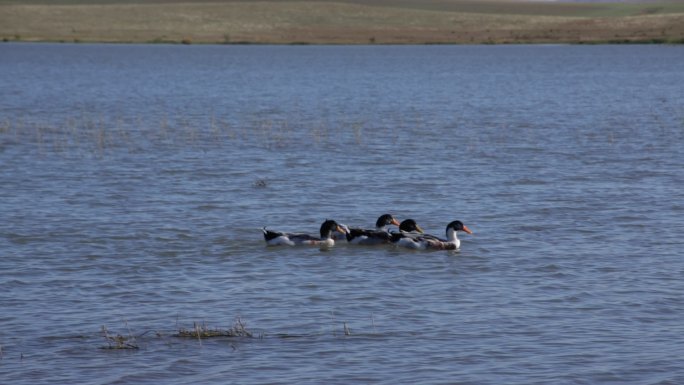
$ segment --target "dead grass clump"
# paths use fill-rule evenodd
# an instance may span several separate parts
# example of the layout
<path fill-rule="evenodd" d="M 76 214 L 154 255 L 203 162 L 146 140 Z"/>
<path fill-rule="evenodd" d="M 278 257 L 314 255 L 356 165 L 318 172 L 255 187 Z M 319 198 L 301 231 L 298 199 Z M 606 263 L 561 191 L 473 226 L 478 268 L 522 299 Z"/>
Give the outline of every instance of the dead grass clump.
<path fill-rule="evenodd" d="M 123 336 L 119 334 L 113 335 L 109 334 L 106 326 L 102 326 L 103 335 L 108 345 L 101 348 L 104 349 L 140 349 L 136 341 L 134 336 L 129 332 L 129 336 Z"/>
<path fill-rule="evenodd" d="M 175 336 L 178 337 L 202 338 L 223 337 L 253 337 L 253 334 L 247 330 L 245 324 L 240 317 L 237 317 L 232 327 L 227 329 L 215 328 L 210 328 L 204 323 L 200 324 L 195 322 L 192 329 L 180 328 L 178 332 Z"/>

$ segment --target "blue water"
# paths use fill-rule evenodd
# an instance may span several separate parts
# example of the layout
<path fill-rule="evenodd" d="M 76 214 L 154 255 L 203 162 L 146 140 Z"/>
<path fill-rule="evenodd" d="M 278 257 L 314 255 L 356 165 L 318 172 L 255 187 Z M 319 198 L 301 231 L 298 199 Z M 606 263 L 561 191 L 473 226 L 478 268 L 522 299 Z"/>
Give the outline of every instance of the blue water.
<path fill-rule="evenodd" d="M 682 254 L 684 223 L 684 46 L 216 46 L 10 44 L 0 44 L 0 384 L 216 383 L 553 384 L 678 384 L 684 382 L 684 261 Z M 411 251 L 388 247 L 356 247 L 340 242 L 332 249 L 265 247 L 260 228 L 314 233 L 327 217 L 352 226 L 370 227 L 384 212 L 416 220 L 426 231 L 442 236 L 446 224 L 458 218 L 476 234 L 463 236 L 460 253 Z M 174 335 L 196 323 L 223 330 L 233 327 L 238 316 L 253 337 L 179 338 Z M 123 335 L 140 349 L 110 349 L 101 329 Z"/>

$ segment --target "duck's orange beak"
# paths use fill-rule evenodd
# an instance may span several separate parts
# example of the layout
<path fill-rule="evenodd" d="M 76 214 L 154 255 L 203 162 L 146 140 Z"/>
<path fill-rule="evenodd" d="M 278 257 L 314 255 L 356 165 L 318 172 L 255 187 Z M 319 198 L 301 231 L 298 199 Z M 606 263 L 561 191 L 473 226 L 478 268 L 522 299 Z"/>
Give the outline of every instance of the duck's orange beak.
<path fill-rule="evenodd" d="M 463 231 L 464 231 L 469 234 L 473 234 L 473 233 L 468 227 L 464 225 L 463 227 Z"/>
<path fill-rule="evenodd" d="M 347 234 L 347 230 L 341 226 L 338 225 L 337 227 L 337 231 L 343 234 Z"/>
<path fill-rule="evenodd" d="M 391 222 L 391 224 L 396 226 L 400 226 L 400 222 L 397 219 L 393 218 Z"/>
<path fill-rule="evenodd" d="M 416 231 L 417 231 L 422 234 L 424 233 L 423 229 L 420 226 L 416 225 Z"/>

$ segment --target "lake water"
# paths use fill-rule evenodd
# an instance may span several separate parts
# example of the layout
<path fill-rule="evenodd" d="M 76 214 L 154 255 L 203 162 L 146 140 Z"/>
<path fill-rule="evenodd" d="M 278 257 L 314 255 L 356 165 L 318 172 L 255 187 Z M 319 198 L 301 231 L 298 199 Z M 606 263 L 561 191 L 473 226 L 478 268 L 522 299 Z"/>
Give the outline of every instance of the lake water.
<path fill-rule="evenodd" d="M 364 383 L 397 384 L 684 384 L 684 150 L 684 46 L 169 46 L 38 44 L 0 44 L 0 383 L 11 384 Z M 337 244 L 333 249 L 265 247 L 260 227 L 316 233 L 326 217 L 354 226 L 371 227 L 384 212 L 415 220 L 427 231 L 441 236 L 448 221 L 461 220 L 476 234 L 461 236 L 461 252 L 430 252 Z M 238 317 L 253 337 L 180 338 L 174 335 L 196 323 L 226 331 L 234 327 Z M 108 349 L 102 326 L 140 349 Z"/>

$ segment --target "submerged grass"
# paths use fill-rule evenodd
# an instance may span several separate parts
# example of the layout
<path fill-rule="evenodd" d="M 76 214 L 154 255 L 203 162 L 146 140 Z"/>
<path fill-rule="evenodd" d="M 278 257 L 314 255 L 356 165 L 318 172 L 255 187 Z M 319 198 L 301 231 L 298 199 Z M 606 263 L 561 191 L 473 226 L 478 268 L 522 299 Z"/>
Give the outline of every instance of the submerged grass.
<path fill-rule="evenodd" d="M 102 349 L 139 349 L 138 345 L 135 338 L 129 330 L 129 336 L 124 336 L 120 334 L 113 335 L 109 333 L 107 327 L 103 325 L 101 330 L 104 337 L 107 343 L 107 346 L 103 346 Z"/>
<path fill-rule="evenodd" d="M 313 119 L 302 121 L 284 117 L 256 116 L 233 120 L 218 116 L 210 116 L 192 120 L 184 117 L 164 116 L 157 118 L 107 118 L 85 114 L 58 122 L 36 121 L 28 117 L 0 120 L 0 151 L 43 157 L 55 156 L 75 159 L 125 156 L 129 154 L 159 156 L 187 151 L 200 152 L 221 151 L 245 147 L 275 151 L 326 149 L 332 146 L 349 150 L 370 150 L 376 148 L 414 146 L 416 138 L 424 138 L 426 133 L 434 130 L 432 121 L 418 113 L 410 113 L 397 117 L 389 117 L 381 122 L 355 118 L 339 121 Z M 544 146 L 549 140 L 542 127 L 510 125 L 494 122 L 478 129 L 477 135 L 461 136 L 456 143 L 469 153 L 484 154 L 499 151 L 513 143 L 523 141 L 531 146 Z M 608 130 L 574 129 L 572 139 L 579 145 L 598 144 L 612 147 L 631 144 L 633 138 L 646 135 L 630 131 L 620 134 Z M 684 117 L 681 111 L 674 110 L 666 112 L 679 122 L 675 126 L 655 116 L 652 121 L 655 136 L 649 135 L 654 140 L 664 137 L 679 139 L 684 135 Z M 263 188 L 268 186 L 267 180 L 256 180 L 252 187 Z M 457 131 L 465 125 L 455 121 L 452 128 Z M 621 131 L 632 129 L 627 126 Z"/>
<path fill-rule="evenodd" d="M 366 127 L 371 123 L 358 121 L 338 122 L 312 121 L 292 124 L 289 120 L 257 117 L 247 118 L 240 121 L 230 121 L 213 115 L 200 120 L 165 116 L 153 121 L 140 118 L 105 118 L 101 116 L 83 115 L 58 121 L 33 120 L 29 117 L 0 120 L 0 150 L 19 145 L 34 149 L 39 155 L 56 154 L 67 156 L 92 155 L 100 157 L 113 152 L 143 153 L 147 152 L 193 148 L 205 150 L 246 145 L 259 148 L 278 149 L 300 146 L 325 146 L 331 144 L 350 144 L 356 146 L 365 146 L 379 140 L 384 143 L 388 140 L 396 145 L 398 133 L 394 127 Z"/>
<path fill-rule="evenodd" d="M 167 337 L 182 339 L 197 339 L 201 347 L 204 340 L 226 338 L 253 338 L 262 339 L 266 338 L 266 333 L 260 332 L 256 333 L 247 328 L 247 323 L 239 316 L 234 319 L 232 326 L 226 328 L 209 326 L 204 322 L 193 322 L 192 328 L 179 327 L 177 320 L 175 330 L 164 332 L 153 330 L 146 331 L 136 336 L 132 332 L 124 320 L 127 330 L 127 334 L 113 333 L 105 326 L 101 326 L 101 334 L 106 342 L 106 346 L 100 346 L 101 349 L 112 350 L 140 350 L 139 340 L 149 342 L 155 339 L 160 339 L 168 343 Z M 348 321 L 336 321 L 333 311 L 331 313 L 331 329 L 326 329 L 321 333 L 272 333 L 270 337 L 281 339 L 304 338 L 314 338 L 332 334 L 334 338 L 343 337 L 353 337 L 352 329 Z M 355 336 L 365 338 L 378 335 L 373 314 L 370 315 L 370 323 L 372 331 L 356 333 Z M 337 328 L 340 322 L 342 329 L 340 334 Z M 0 359 L 2 359 L 2 348 L 0 344 Z M 148 334 L 152 337 L 144 337 Z M 235 350 L 235 345 L 231 345 Z"/>
<path fill-rule="evenodd" d="M 145 349 L 151 344 L 160 343 L 165 346 L 186 345 L 185 341 L 189 339 L 197 339 L 201 348 L 204 340 L 213 340 L 226 342 L 236 351 L 241 343 L 251 339 L 262 340 L 267 338 L 281 340 L 294 339 L 307 340 L 332 337 L 336 339 L 358 338 L 356 339 L 381 338 L 400 336 L 406 332 L 377 333 L 374 314 L 370 315 L 370 326 L 359 327 L 360 332 L 353 333 L 350 324 L 346 321 L 336 321 L 333 312 L 331 312 L 330 327 L 325 323 L 318 332 L 273 333 L 255 332 L 247 328 L 247 323 L 239 316 L 235 317 L 232 326 L 226 328 L 209 326 L 204 322 L 194 322 L 191 328 L 179 327 L 177 320 L 175 329 L 166 331 L 150 330 L 134 335 L 129 327 L 128 322 L 124 320 L 126 332 L 122 333 L 110 331 L 106 325 L 102 325 L 98 334 L 105 340 L 105 345 L 98 344 L 98 348 L 102 350 L 127 350 L 131 351 Z M 55 340 L 71 340 L 75 337 L 63 336 L 49 337 Z M 4 359 L 4 346 L 0 343 L 0 360 Z M 78 339 L 92 337 L 77 335 Z M 297 326 L 297 331 L 302 330 L 301 326 Z M 338 331 L 340 325 L 342 330 Z"/>
<path fill-rule="evenodd" d="M 246 324 L 241 317 L 236 317 L 233 324 L 230 328 L 210 327 L 203 323 L 194 322 L 191 329 L 180 327 L 170 336 L 181 338 L 196 338 L 202 345 L 202 339 L 206 339 L 218 337 L 233 337 L 250 338 L 255 337 L 253 333 L 247 329 Z M 147 331 L 136 337 L 128 327 L 128 323 L 124 321 L 128 330 L 128 334 L 124 335 L 117 333 L 111 333 L 105 325 L 101 326 L 101 333 L 105 340 L 107 345 L 99 347 L 102 349 L 115 350 L 135 350 L 140 349 L 137 338 L 141 337 L 153 331 Z M 163 333 L 154 330 L 154 336 L 159 337 L 163 337 Z M 0 360 L 2 357 L 2 348 L 0 345 Z M 263 339 L 263 334 L 258 336 Z"/>
<path fill-rule="evenodd" d="M 196 338 L 201 341 L 202 338 L 225 337 L 253 337 L 253 334 L 247 329 L 245 324 L 240 317 L 237 317 L 232 327 L 226 329 L 218 328 L 211 328 L 206 325 L 206 323 L 193 323 L 193 328 L 189 329 L 184 328 L 180 328 L 174 336 L 179 337 L 192 338 Z"/>

